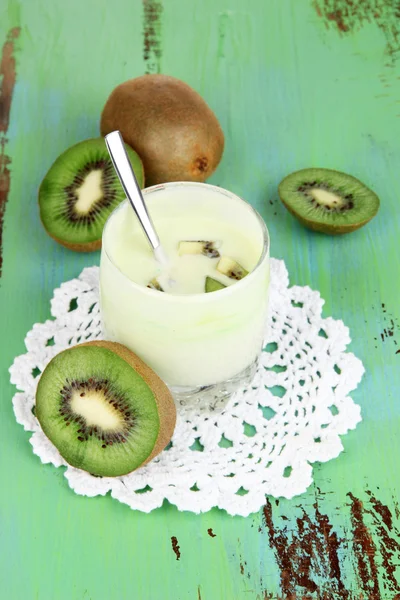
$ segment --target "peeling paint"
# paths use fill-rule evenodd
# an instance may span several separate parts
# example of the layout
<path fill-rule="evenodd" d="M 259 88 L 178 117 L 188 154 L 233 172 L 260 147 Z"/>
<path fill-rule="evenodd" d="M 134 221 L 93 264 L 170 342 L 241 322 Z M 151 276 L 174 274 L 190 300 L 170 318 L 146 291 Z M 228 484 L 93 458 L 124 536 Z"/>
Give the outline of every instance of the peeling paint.
<path fill-rule="evenodd" d="M 143 57 L 146 67 L 146 74 L 159 73 L 161 72 L 161 60 L 162 56 L 161 35 L 161 20 L 163 8 L 162 3 L 154 0 L 143 0 Z"/>
<path fill-rule="evenodd" d="M 400 590 L 400 584 L 396 570 L 400 557 L 400 532 L 394 524 L 394 516 L 388 506 L 384 505 L 371 491 L 367 490 L 367 499 L 363 502 L 351 493 L 347 494 L 350 500 L 348 518 L 350 528 L 345 537 L 340 537 L 333 527 L 328 516 L 321 511 L 317 501 L 313 506 L 314 512 L 307 512 L 302 508 L 302 516 L 297 518 L 294 525 L 293 519 L 287 519 L 284 515 L 274 518 L 271 501 L 267 500 L 263 513 L 270 546 L 274 551 L 280 574 L 281 595 L 285 598 L 315 598 L 329 600 L 354 600 L 354 589 L 347 587 L 343 575 L 345 571 L 345 560 L 348 572 L 349 558 L 354 571 L 351 581 L 356 581 L 359 598 L 371 600 L 392 599 Z M 279 518 L 285 524 L 278 526 L 276 522 Z M 323 587 L 319 585 L 321 580 L 325 581 Z"/>
<path fill-rule="evenodd" d="M 176 556 L 176 560 L 178 560 L 179 562 L 181 555 L 180 548 L 177 538 L 174 536 L 171 537 L 172 548 Z"/>
<path fill-rule="evenodd" d="M 303 516 L 296 519 L 296 529 L 289 533 L 289 523 L 279 529 L 274 525 L 271 502 L 267 501 L 264 511 L 264 518 L 268 533 L 270 545 L 274 550 L 280 571 L 281 593 L 291 598 L 301 587 L 301 591 L 313 594 L 319 590 L 315 578 L 322 573 L 329 574 L 329 584 L 331 593 L 337 595 L 331 597 L 346 600 L 349 596 L 342 581 L 338 553 L 338 549 L 341 542 L 329 521 L 328 516 L 321 513 L 318 508 L 318 504 L 314 503 L 315 515 L 314 521 L 303 509 Z"/>
<path fill-rule="evenodd" d="M 398 563 L 400 552 L 400 542 L 399 544 L 400 533 L 399 529 L 394 525 L 392 513 L 389 508 L 372 495 L 371 491 L 367 491 L 370 501 L 371 508 L 368 512 L 372 516 L 374 529 L 378 534 L 377 541 L 383 569 L 383 579 L 385 583 L 385 587 L 391 591 L 400 591 L 400 584 L 396 577 L 396 563 Z"/>
<path fill-rule="evenodd" d="M 393 64 L 400 55 L 400 4 L 398 0 L 315 0 L 314 5 L 317 15 L 324 20 L 327 29 L 333 24 L 339 32 L 346 34 L 357 30 L 364 26 L 373 23 L 383 32 L 386 42 L 386 46 L 385 53 L 389 59 L 389 64 Z"/>
<path fill-rule="evenodd" d="M 20 33 L 20 27 L 15 27 L 8 32 L 7 37 L 2 49 L 0 64 L 0 77 L 1 81 L 0 90 L 0 278 L 2 273 L 2 269 L 3 257 L 2 253 L 3 233 L 4 218 L 6 205 L 10 188 L 10 168 L 11 158 L 6 154 L 6 145 L 7 141 L 6 136 L 8 129 L 12 99 L 16 78 L 15 47 L 15 42 Z"/>
<path fill-rule="evenodd" d="M 364 590 L 368 590 L 374 597 L 379 598 L 380 591 L 379 589 L 378 570 L 375 559 L 376 551 L 376 546 L 369 530 L 366 526 L 363 519 L 364 507 L 363 502 L 350 493 L 347 494 L 351 500 L 351 505 L 350 509 L 353 538 L 353 550 L 356 558 L 358 570 L 358 575 L 361 580 L 361 584 Z"/>

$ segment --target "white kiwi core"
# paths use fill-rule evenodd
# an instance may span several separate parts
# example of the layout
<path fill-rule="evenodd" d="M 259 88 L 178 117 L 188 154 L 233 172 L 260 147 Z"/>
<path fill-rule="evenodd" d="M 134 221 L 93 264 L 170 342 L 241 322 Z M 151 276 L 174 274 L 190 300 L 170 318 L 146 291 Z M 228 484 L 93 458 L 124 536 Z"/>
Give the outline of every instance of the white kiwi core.
<path fill-rule="evenodd" d="M 74 207 L 76 212 L 81 215 L 88 214 L 97 202 L 102 199 L 104 193 L 102 187 L 103 170 L 99 169 L 96 169 L 87 174 L 82 184 L 75 191 L 77 201 Z"/>

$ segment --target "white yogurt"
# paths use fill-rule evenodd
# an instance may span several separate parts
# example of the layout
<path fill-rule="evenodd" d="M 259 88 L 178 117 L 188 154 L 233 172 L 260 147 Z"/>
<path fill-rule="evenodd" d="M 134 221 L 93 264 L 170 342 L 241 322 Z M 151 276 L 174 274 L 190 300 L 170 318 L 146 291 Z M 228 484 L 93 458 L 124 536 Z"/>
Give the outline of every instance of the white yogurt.
<path fill-rule="evenodd" d="M 225 381 L 241 372 L 255 360 L 261 349 L 266 315 L 269 278 L 269 253 L 266 228 L 257 213 L 244 201 L 224 190 L 207 184 L 185 183 L 166 184 L 144 190 L 145 199 L 168 260 L 167 268 L 157 262 L 130 206 L 126 201 L 111 216 L 104 230 L 100 280 L 102 317 L 106 338 L 124 344 L 136 353 L 171 386 L 203 386 Z M 200 240 L 219 242 L 219 254 L 231 257 L 250 273 L 240 281 L 232 280 L 216 270 L 218 258 L 211 259 L 202 255 L 178 255 L 179 241 Z M 205 279 L 208 275 L 225 284 L 227 289 L 205 294 Z M 164 293 L 146 287 L 155 276 L 162 285 Z"/>

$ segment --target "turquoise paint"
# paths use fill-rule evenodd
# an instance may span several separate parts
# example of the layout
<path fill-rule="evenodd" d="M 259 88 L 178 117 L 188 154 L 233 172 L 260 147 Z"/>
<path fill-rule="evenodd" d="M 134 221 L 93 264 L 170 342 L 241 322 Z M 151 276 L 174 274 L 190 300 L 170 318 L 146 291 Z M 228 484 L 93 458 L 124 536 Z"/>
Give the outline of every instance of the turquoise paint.
<path fill-rule="evenodd" d="M 351 530 L 348 490 L 362 499 L 370 511 L 367 487 L 395 514 L 398 495 L 399 417 L 397 394 L 399 387 L 398 320 L 393 338 L 380 339 L 388 315 L 399 320 L 398 286 L 400 267 L 398 256 L 399 188 L 397 169 L 400 98 L 399 63 L 386 67 L 385 37 L 374 25 L 366 25 L 354 33 L 340 34 L 333 26 L 327 31 L 308 0 L 302 2 L 210 0 L 191 6 L 181 0 L 162 3 L 162 71 L 180 77 L 197 89 L 215 110 L 227 136 L 225 157 L 211 180 L 251 201 L 266 220 L 272 237 L 272 256 L 285 259 L 292 283 L 318 289 L 325 301 L 324 315 L 344 320 L 352 334 L 351 350 L 362 359 L 367 371 L 362 383 L 351 396 L 362 406 L 363 424 L 343 438 L 344 452 L 334 461 L 314 466 L 315 486 L 298 498 L 272 503 L 276 526 L 294 531 L 304 510 L 313 517 L 315 499 L 343 542 L 339 552 L 343 583 L 357 598 L 361 588 Z M 0 24 L 1 40 L 12 25 L 22 25 L 17 58 L 18 78 L 13 100 L 7 150 L 12 159 L 12 184 L 6 215 L 3 274 L 0 290 L 3 321 L 1 353 L 0 466 L 2 489 L 0 496 L 0 574 L 5 598 L 99 600 L 108 598 L 193 599 L 212 600 L 264 598 L 264 593 L 281 594 L 280 575 L 276 554 L 271 550 L 262 512 L 245 519 L 214 510 L 204 515 L 181 513 L 167 503 L 149 515 L 134 512 L 109 497 L 89 499 L 72 494 L 60 470 L 40 463 L 30 449 L 29 436 L 15 422 L 9 403 L 14 392 L 6 372 L 14 357 L 24 351 L 23 338 L 33 323 L 47 319 L 53 287 L 79 274 L 83 267 L 98 263 L 99 254 L 77 255 L 57 245 L 42 231 L 37 210 L 37 189 L 44 174 L 58 154 L 77 141 L 98 134 L 98 115 L 113 86 L 146 70 L 142 41 L 143 9 L 139 0 L 119 1 L 106 6 L 92 0 L 49 3 L 37 0 L 23 3 L 8 1 Z M 312 164 L 349 171 L 373 187 L 383 202 L 378 216 L 365 228 L 348 236 L 334 239 L 305 230 L 282 208 L 277 196 L 277 183 L 289 172 Z M 379 530 L 371 515 L 364 516 L 377 546 L 377 562 L 380 567 Z M 328 577 L 313 567 L 311 575 L 318 584 L 330 586 Z M 171 536 L 176 536 L 182 553 L 179 562 L 171 548 Z M 381 568 L 380 581 L 383 599 L 386 595 Z M 211 526 L 217 537 L 207 535 Z M 298 595 L 308 591 L 300 586 Z"/>

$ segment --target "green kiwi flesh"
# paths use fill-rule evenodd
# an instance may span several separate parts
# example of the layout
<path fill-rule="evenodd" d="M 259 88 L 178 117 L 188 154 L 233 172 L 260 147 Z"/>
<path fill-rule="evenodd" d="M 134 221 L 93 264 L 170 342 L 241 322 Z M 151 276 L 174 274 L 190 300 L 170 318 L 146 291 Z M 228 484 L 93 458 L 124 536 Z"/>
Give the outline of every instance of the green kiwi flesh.
<path fill-rule="evenodd" d="M 125 197 L 124 193 L 114 169 L 103 138 L 96 138 L 83 141 L 71 147 L 58 157 L 42 181 L 39 191 L 40 216 L 43 224 L 50 236 L 63 245 L 73 250 L 82 251 L 92 251 L 100 248 L 103 228 L 106 221 L 111 213 Z M 143 167 L 139 156 L 129 146 L 125 145 L 129 157 L 140 187 L 144 185 Z"/>
<path fill-rule="evenodd" d="M 155 373 L 135 355 L 123 346 L 109 342 L 91 342 L 68 349 L 55 356 L 43 371 L 37 388 L 36 399 L 36 415 L 44 432 L 69 464 L 97 476 L 119 476 L 131 472 L 150 460 L 169 443 L 175 425 L 176 413 L 174 402 L 168 389 Z"/>
<path fill-rule="evenodd" d="M 378 196 L 360 181 L 350 175 L 329 169 L 317 168 L 311 168 L 295 172 L 285 177 L 279 185 L 279 196 L 286 208 L 304 225 L 313 230 L 329 234 L 340 234 L 349 233 L 361 227 L 370 221 L 378 211 L 380 203 Z"/>
<path fill-rule="evenodd" d="M 207 276 L 206 278 L 205 287 L 205 292 L 208 293 L 220 290 L 226 288 L 224 284 L 217 280 L 211 277 Z"/>

